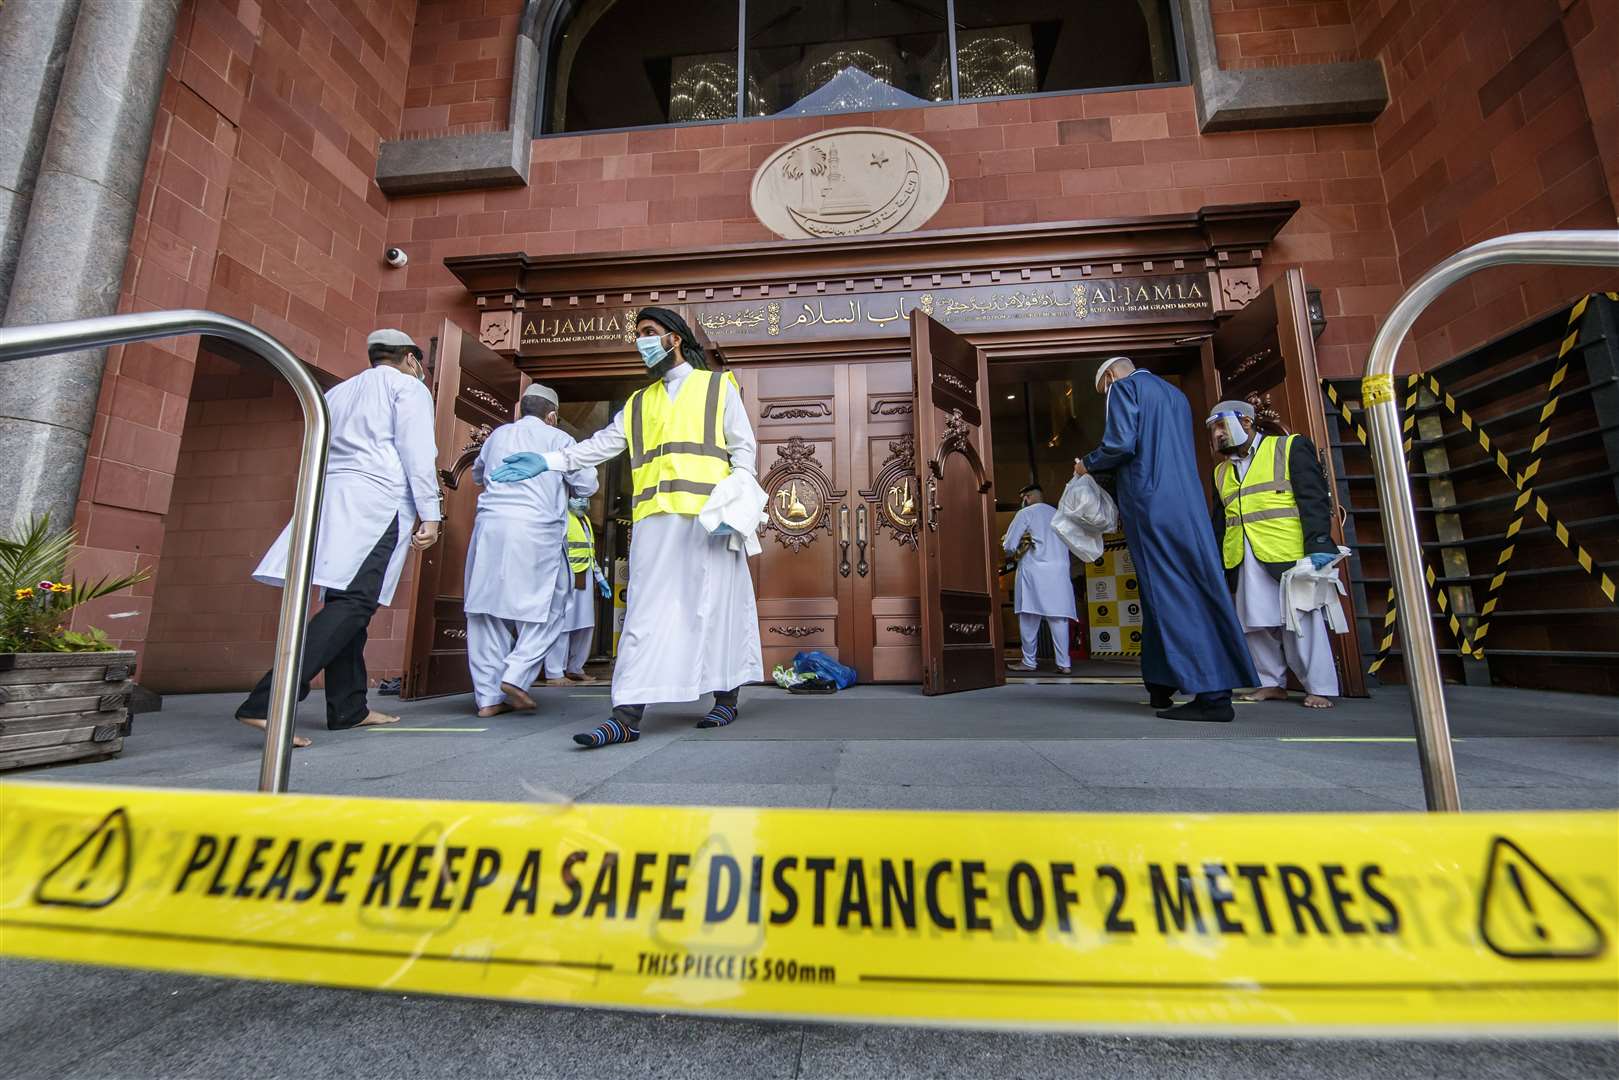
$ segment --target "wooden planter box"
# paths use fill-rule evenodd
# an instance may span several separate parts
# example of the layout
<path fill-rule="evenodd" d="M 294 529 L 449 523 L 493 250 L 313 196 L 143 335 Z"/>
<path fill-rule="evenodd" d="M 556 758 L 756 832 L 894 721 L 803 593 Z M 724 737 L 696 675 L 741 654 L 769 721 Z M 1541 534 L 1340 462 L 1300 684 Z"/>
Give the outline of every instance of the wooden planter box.
<path fill-rule="evenodd" d="M 0 770 L 65 761 L 113 756 L 121 751 L 123 739 L 130 731 L 129 703 L 135 659 L 133 651 L 0 654 Z"/>

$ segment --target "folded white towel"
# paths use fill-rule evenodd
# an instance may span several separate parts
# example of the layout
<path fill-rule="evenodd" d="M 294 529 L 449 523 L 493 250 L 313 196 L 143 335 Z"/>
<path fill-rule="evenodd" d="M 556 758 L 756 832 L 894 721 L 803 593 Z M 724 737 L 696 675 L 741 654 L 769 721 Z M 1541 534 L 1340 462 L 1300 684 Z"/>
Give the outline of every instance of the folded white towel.
<path fill-rule="evenodd" d="M 752 474 L 744 470 L 734 469 L 727 477 L 718 483 L 698 515 L 699 521 L 707 532 L 713 533 L 724 525 L 732 531 L 727 539 L 732 550 L 743 551 L 751 557 L 762 551 L 757 532 L 764 520 L 768 496 Z"/>

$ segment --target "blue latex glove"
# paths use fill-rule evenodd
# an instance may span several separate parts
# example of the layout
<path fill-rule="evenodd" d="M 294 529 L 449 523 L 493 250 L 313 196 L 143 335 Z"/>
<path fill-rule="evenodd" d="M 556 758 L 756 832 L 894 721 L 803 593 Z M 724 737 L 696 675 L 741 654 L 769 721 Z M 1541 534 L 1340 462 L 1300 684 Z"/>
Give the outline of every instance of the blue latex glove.
<path fill-rule="evenodd" d="M 506 483 L 524 481 L 548 471 L 548 467 L 542 455 L 530 452 L 524 452 L 507 456 L 500 466 L 490 474 L 490 479 L 497 482 Z"/>
<path fill-rule="evenodd" d="M 1314 553 L 1309 556 L 1313 566 L 1318 571 L 1324 568 L 1328 565 L 1337 557 L 1335 554 L 1319 553 Z"/>
<path fill-rule="evenodd" d="M 720 537 L 730 535 L 735 531 L 729 526 L 722 523 L 710 534 L 713 536 Z"/>
<path fill-rule="evenodd" d="M 612 590 L 608 582 L 603 578 L 597 578 L 598 591 L 603 599 L 610 599 L 612 595 Z"/>

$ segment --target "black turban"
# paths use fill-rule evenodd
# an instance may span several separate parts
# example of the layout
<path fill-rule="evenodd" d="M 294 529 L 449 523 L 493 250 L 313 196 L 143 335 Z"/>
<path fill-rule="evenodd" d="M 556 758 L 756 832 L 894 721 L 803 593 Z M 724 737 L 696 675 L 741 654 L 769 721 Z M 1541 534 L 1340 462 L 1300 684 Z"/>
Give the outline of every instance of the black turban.
<path fill-rule="evenodd" d="M 649 320 L 661 326 L 668 332 L 678 335 L 681 340 L 681 359 L 696 369 L 708 369 L 710 365 L 705 351 L 688 324 L 681 316 L 672 310 L 661 307 L 646 307 L 637 312 L 636 321 Z"/>

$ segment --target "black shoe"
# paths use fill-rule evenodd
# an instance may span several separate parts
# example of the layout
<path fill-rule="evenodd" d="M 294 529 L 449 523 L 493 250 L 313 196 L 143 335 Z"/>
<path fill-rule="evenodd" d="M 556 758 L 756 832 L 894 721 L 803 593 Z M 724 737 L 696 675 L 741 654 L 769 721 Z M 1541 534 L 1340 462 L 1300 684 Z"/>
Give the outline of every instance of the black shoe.
<path fill-rule="evenodd" d="M 1174 697 L 1172 693 L 1160 693 L 1155 691 L 1150 693 L 1150 707 L 1156 710 L 1167 710 L 1175 705 Z"/>
<path fill-rule="evenodd" d="M 1195 700 L 1158 711 L 1156 715 L 1161 718 L 1174 720 L 1198 722 L 1230 722 L 1234 719 L 1235 711 L 1229 700 L 1214 703 Z"/>

